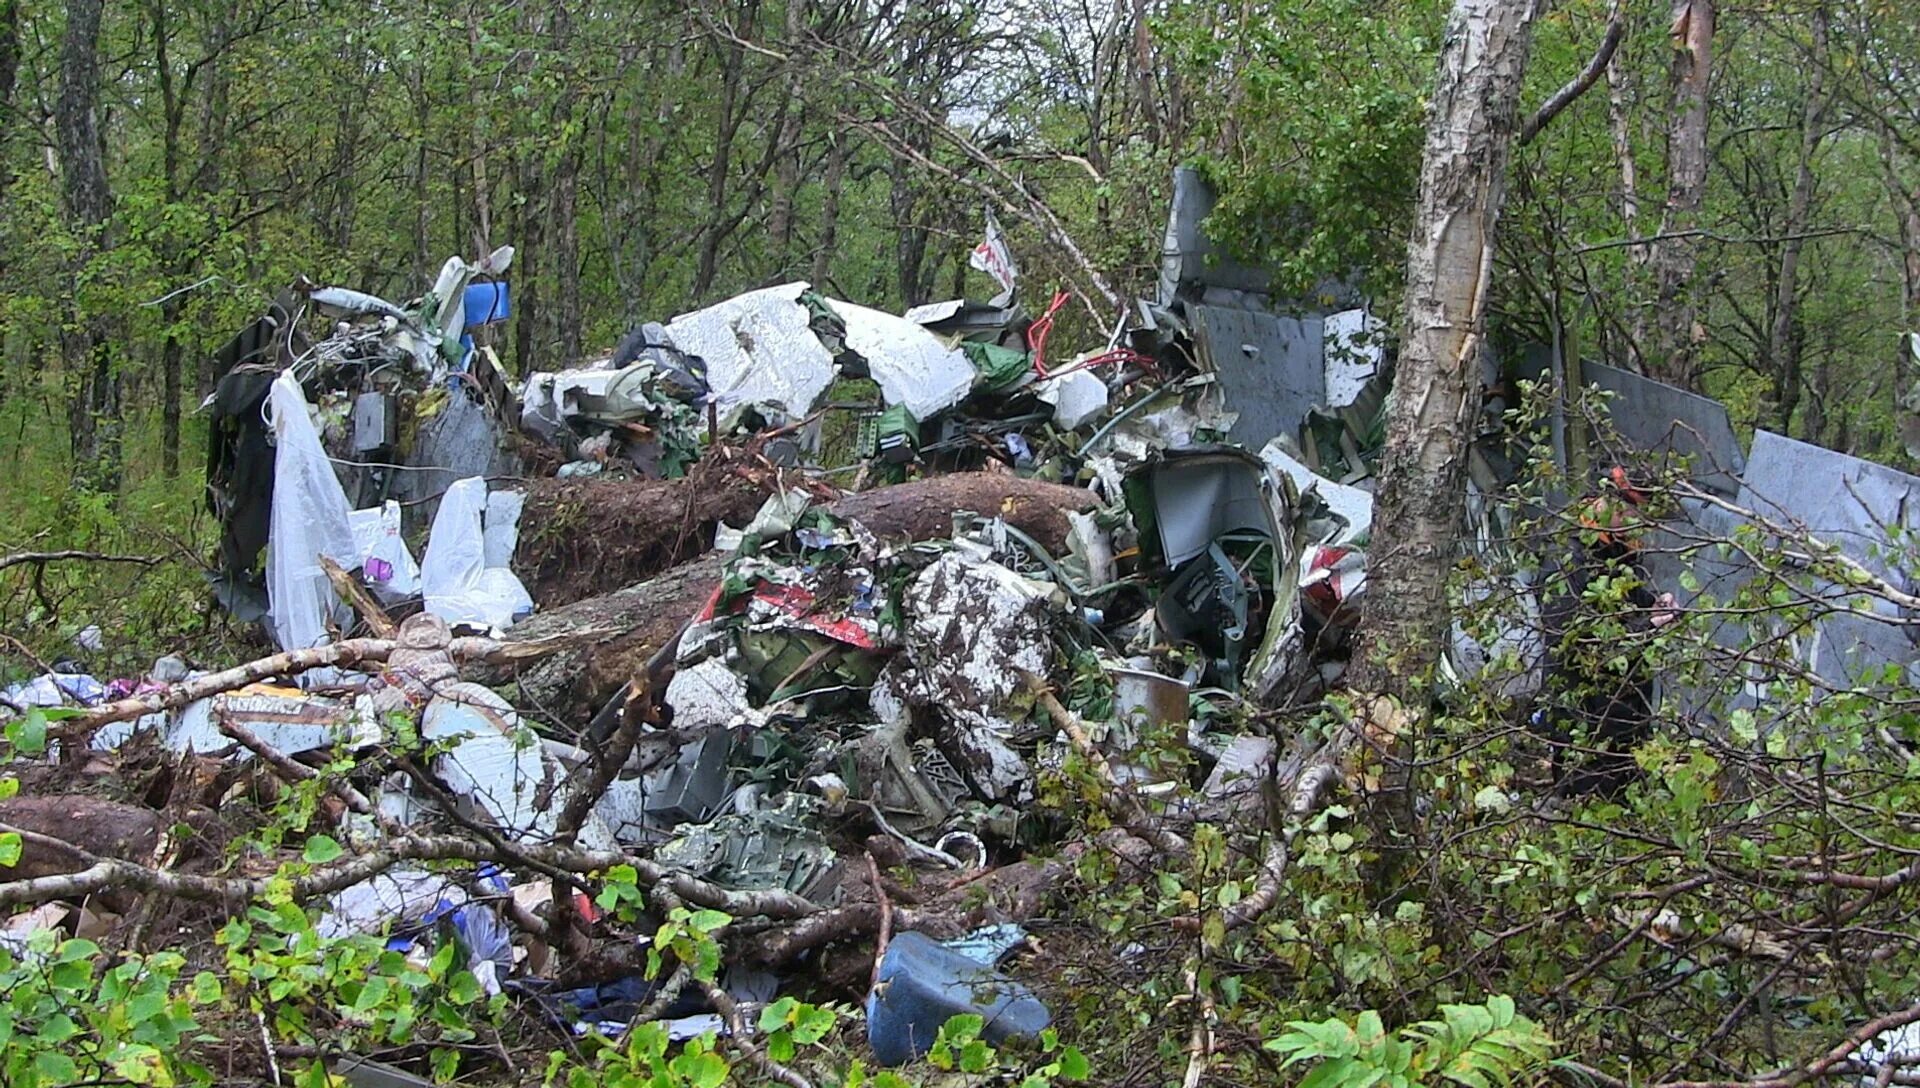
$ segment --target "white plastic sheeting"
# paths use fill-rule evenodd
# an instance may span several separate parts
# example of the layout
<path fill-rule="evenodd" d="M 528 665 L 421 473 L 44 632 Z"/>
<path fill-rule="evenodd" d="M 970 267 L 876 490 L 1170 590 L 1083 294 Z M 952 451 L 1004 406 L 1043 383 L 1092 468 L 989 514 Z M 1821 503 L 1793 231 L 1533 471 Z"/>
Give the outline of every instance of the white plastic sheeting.
<path fill-rule="evenodd" d="M 721 429 L 731 429 L 745 409 L 754 406 L 787 422 L 805 417 L 831 384 L 836 372 L 832 356 L 810 328 L 811 314 L 797 299 L 811 286 L 803 281 L 749 292 L 675 319 L 665 327 L 674 347 L 703 361 Z"/>
<path fill-rule="evenodd" d="M 402 538 L 402 515 L 398 501 L 389 500 L 381 506 L 352 511 L 348 518 L 356 539 L 363 577 L 374 595 L 384 603 L 394 603 L 417 595 L 421 588 L 419 566 Z"/>
<path fill-rule="evenodd" d="M 835 299 L 830 304 L 846 325 L 846 346 L 866 360 L 886 404 L 903 406 L 918 420 L 924 420 L 961 402 L 971 390 L 977 373 L 962 351 L 949 347 L 915 321 Z"/>
<path fill-rule="evenodd" d="M 319 559 L 324 556 L 350 569 L 359 567 L 362 558 L 350 519 L 351 510 L 312 421 L 304 394 L 290 371 L 275 379 L 268 398 L 276 453 L 268 548 L 267 573 L 270 620 L 277 644 L 285 651 L 327 643 L 326 618 L 339 606 Z"/>
<path fill-rule="evenodd" d="M 489 565 L 489 551 L 512 554 L 513 541 L 497 539 L 493 549 L 489 549 L 485 521 L 490 503 L 484 478 L 471 477 L 454 482 L 441 498 L 420 572 L 427 611 L 453 624 L 467 624 L 488 628 L 508 628 L 516 618 L 532 611 L 533 602 L 519 579 L 505 565 Z"/>

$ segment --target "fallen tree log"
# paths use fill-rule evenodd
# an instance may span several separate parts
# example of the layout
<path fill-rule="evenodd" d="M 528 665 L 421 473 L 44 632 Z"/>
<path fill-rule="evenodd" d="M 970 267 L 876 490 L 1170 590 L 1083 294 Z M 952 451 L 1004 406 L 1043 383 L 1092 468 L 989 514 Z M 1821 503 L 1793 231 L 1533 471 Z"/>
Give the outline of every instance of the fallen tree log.
<path fill-rule="evenodd" d="M 725 557 L 710 554 L 661 572 L 648 580 L 529 617 L 506 634 L 506 641 L 575 639 L 577 648 L 551 656 L 536 667 L 520 670 L 469 668 L 467 678 L 487 684 L 518 683 L 522 706 L 582 726 L 621 686 L 643 669 L 646 663 L 707 600 L 721 576 Z M 1000 517 L 1056 554 L 1064 551 L 1070 526 L 1067 514 L 1092 508 L 1096 498 L 1085 489 L 992 473 L 959 473 L 848 495 L 826 506 L 834 516 L 856 519 L 879 538 L 892 542 L 913 542 L 947 537 L 957 511 Z M 593 642 L 582 632 L 614 632 Z"/>
<path fill-rule="evenodd" d="M 637 583 L 711 549 L 717 523 L 743 524 L 749 521 L 775 487 L 774 473 L 741 468 L 716 455 L 701 462 L 688 477 L 668 480 L 583 478 L 529 480 L 513 567 L 540 609 L 557 608 L 602 593 L 607 586 Z"/>

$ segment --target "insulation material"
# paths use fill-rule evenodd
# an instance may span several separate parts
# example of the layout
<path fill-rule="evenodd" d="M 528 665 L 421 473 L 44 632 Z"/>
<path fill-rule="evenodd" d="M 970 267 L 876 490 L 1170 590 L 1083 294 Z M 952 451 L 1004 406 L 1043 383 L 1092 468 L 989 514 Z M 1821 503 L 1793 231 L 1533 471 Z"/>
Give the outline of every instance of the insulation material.
<path fill-rule="evenodd" d="M 722 430 L 730 430 L 748 407 L 756 408 L 785 422 L 805 417 L 836 376 L 832 356 L 810 328 L 811 313 L 796 300 L 810 285 L 798 282 L 749 292 L 701 310 L 678 316 L 665 327 L 676 349 L 702 359 Z"/>
<path fill-rule="evenodd" d="M 866 360 L 872 377 L 879 384 L 885 404 L 903 406 L 917 420 L 925 420 L 963 401 L 972 388 L 977 373 L 963 351 L 951 348 L 914 321 L 835 299 L 830 305 L 846 324 L 846 346 Z"/>
<path fill-rule="evenodd" d="M 1036 392 L 1038 399 L 1054 407 L 1054 423 L 1067 430 L 1073 430 L 1106 413 L 1109 401 L 1109 391 L 1105 383 L 1089 369 L 1081 369 L 1047 379 L 1040 384 Z"/>

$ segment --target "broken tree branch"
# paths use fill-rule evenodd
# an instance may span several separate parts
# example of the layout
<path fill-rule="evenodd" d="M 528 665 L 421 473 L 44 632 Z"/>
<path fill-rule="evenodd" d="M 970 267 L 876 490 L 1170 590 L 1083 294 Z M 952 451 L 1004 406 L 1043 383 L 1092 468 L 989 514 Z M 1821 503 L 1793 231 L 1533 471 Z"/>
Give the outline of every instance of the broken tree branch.
<path fill-rule="evenodd" d="M 1620 0 L 1615 0 L 1604 37 L 1588 64 L 1577 76 L 1554 93 L 1524 124 L 1517 138 L 1518 146 L 1526 146 L 1561 112 L 1588 90 L 1606 70 L 1624 37 L 1625 29 L 1624 14 Z"/>
<path fill-rule="evenodd" d="M 291 676 L 323 667 L 345 667 L 384 662 L 399 644 L 389 639 L 349 639 L 327 645 L 280 653 L 151 692 L 104 704 L 81 716 L 60 723 L 49 733 L 61 739 L 85 739 L 103 725 L 178 709 L 206 698 L 273 678 Z M 603 631 L 575 631 L 551 639 L 509 643 L 486 638 L 453 638 L 449 649 L 455 661 L 500 664 L 530 661 L 607 634 Z"/>
<path fill-rule="evenodd" d="M 821 909 L 809 901 L 780 889 L 735 892 L 648 860 L 613 851 L 593 851 L 550 844 L 493 844 L 455 835 L 407 835 L 393 838 L 365 854 L 318 868 L 291 881 L 291 895 L 298 900 L 336 891 L 374 876 L 402 862 L 448 860 L 558 868 L 581 875 L 629 864 L 641 879 L 699 905 L 726 911 L 736 917 L 800 918 Z M 238 908 L 265 893 L 276 877 L 222 878 L 163 871 L 145 865 L 93 855 L 76 847 L 73 852 L 85 868 L 77 872 L 0 883 L 0 908 L 90 895 L 113 886 Z"/>
<path fill-rule="evenodd" d="M 52 562 L 72 560 L 130 564 L 150 566 L 163 562 L 163 557 L 122 555 L 79 550 L 61 550 L 42 552 L 21 552 L 0 556 L 0 571 L 21 564 L 34 564 L 39 565 Z"/>
<path fill-rule="evenodd" d="M 396 635 L 397 626 L 359 581 L 332 559 L 323 555 L 320 559 L 320 564 L 336 594 L 348 602 L 367 625 L 376 638 L 391 639 Z"/>
<path fill-rule="evenodd" d="M 1148 812 L 1135 795 L 1118 781 L 1105 757 L 1093 743 L 1080 718 L 1064 706 L 1041 678 L 1022 670 L 1023 682 L 1060 729 L 1068 735 L 1075 747 L 1089 762 L 1107 787 L 1106 796 L 1124 825 L 1138 830 L 1159 849 L 1168 854 L 1177 855 L 1185 852 L 1186 842 Z"/>
<path fill-rule="evenodd" d="M 1920 1004 L 1876 1019 L 1858 1027 L 1820 1057 L 1806 1064 L 1771 1075 L 1750 1080 L 1704 1081 L 1670 1081 L 1659 1084 L 1654 1088 L 1796 1088 L 1807 1081 L 1823 1077 L 1836 1068 L 1851 1061 L 1862 1045 L 1885 1032 L 1920 1021 Z"/>

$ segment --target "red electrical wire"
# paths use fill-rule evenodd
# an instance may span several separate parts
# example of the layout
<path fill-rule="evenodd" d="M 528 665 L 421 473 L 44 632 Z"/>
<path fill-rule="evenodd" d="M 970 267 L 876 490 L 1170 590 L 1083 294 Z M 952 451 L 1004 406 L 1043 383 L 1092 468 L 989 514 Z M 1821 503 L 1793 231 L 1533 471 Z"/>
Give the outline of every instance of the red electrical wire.
<path fill-rule="evenodd" d="M 1061 291 L 1054 296 L 1043 316 L 1032 323 L 1028 329 L 1028 338 L 1032 346 L 1032 365 L 1037 376 L 1043 379 L 1049 376 L 1044 364 L 1044 348 L 1057 314 L 1071 298 L 1069 292 Z"/>

